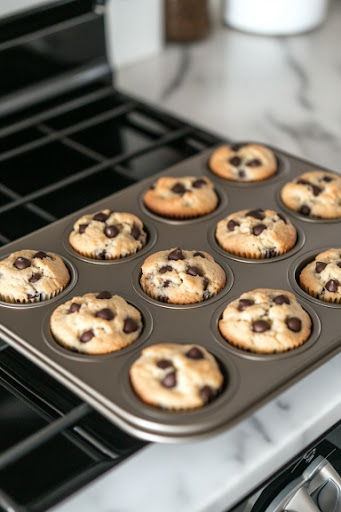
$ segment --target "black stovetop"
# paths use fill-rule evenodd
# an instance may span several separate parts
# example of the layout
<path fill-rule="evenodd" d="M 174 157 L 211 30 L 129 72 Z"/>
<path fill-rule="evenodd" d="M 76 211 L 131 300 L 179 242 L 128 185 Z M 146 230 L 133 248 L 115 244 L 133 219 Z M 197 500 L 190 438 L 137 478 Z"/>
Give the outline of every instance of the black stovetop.
<path fill-rule="evenodd" d="M 0 246 L 16 239 L 182 160 L 218 142 L 217 137 L 116 90 L 113 86 L 113 74 L 106 59 L 103 12 L 104 0 L 55 0 L 37 9 L 0 21 Z M 0 512 L 37 512 L 45 510 L 88 482 L 143 447 L 144 443 L 126 434 L 106 420 L 57 382 L 0 340 Z"/>
<path fill-rule="evenodd" d="M 0 243 L 4 244 L 26 234 L 74 211 L 182 160 L 217 142 L 217 138 L 114 90 L 107 82 L 95 82 L 26 109 L 1 121 L 0 140 Z M 126 434 L 86 406 L 76 397 L 11 348 L 3 344 L 0 353 L 0 412 L 1 416 L 0 457 L 0 509 L 34 511 L 44 510 L 144 446 L 142 442 Z M 61 418 L 66 420 L 55 426 Z"/>

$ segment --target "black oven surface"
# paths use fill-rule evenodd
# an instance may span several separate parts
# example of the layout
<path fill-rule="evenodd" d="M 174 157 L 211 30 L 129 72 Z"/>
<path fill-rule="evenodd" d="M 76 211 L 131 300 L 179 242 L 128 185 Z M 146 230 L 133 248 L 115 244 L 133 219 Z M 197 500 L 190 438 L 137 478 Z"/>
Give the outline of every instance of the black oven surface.
<path fill-rule="evenodd" d="M 4 245 L 68 214 L 132 184 L 217 143 L 218 138 L 115 90 L 112 84 L 114 78 L 106 57 L 103 0 L 56 0 L 51 3 L 0 21 L 0 67 L 2 74 L 0 89 L 0 245 Z M 144 443 L 126 434 L 106 420 L 57 382 L 0 340 L 0 511 L 23 512 L 37 512 L 45 510 L 143 447 Z"/>
<path fill-rule="evenodd" d="M 0 118 L 0 244 L 3 245 L 93 202 L 219 142 L 216 137 L 176 119 L 115 90 L 107 80 L 97 80 Z M 144 443 L 126 434 L 103 418 L 71 393 L 6 344 L 2 343 L 0 353 L 0 403 L 1 425 L 0 448 L 0 511 L 38 511 L 45 510 L 88 482 L 143 447 Z"/>

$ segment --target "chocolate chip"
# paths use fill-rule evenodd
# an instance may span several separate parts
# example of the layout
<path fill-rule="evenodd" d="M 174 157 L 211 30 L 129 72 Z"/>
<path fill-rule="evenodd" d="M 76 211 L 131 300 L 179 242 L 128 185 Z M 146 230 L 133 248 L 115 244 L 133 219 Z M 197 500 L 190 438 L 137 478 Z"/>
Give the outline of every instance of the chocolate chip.
<path fill-rule="evenodd" d="M 245 165 L 249 167 L 257 167 L 262 165 L 262 163 L 259 159 L 255 158 L 256 159 L 253 159 L 249 161 L 247 161 Z"/>
<path fill-rule="evenodd" d="M 281 213 L 277 213 L 277 216 L 286 224 L 287 224 L 287 220 Z"/>
<path fill-rule="evenodd" d="M 207 386 L 204 386 L 200 389 L 199 394 L 205 404 L 209 403 L 214 397 L 215 397 L 216 393 L 210 386 L 206 385 Z"/>
<path fill-rule="evenodd" d="M 235 227 L 239 226 L 241 225 L 237 222 L 233 220 L 231 220 L 227 223 L 227 227 L 228 231 L 234 231 Z"/>
<path fill-rule="evenodd" d="M 78 228 L 78 230 L 79 234 L 83 234 L 88 226 L 90 224 L 80 224 Z"/>
<path fill-rule="evenodd" d="M 231 150 L 236 152 L 240 150 L 244 145 L 245 147 L 245 144 L 237 143 L 235 144 L 234 144 L 230 146 Z"/>
<path fill-rule="evenodd" d="M 320 273 L 326 268 L 327 264 L 328 263 L 318 261 L 317 263 L 316 261 L 315 267 L 315 271 L 316 273 Z"/>
<path fill-rule="evenodd" d="M 97 300 L 98 299 L 108 299 L 112 298 L 112 296 L 111 292 L 107 291 L 102 291 L 100 292 L 96 295 Z"/>
<path fill-rule="evenodd" d="M 109 225 L 111 226 L 106 226 L 104 229 L 104 234 L 109 238 L 115 238 L 119 233 L 119 229 L 114 225 Z"/>
<path fill-rule="evenodd" d="M 31 262 L 26 258 L 24 257 L 19 257 L 14 261 L 13 266 L 20 270 L 25 269 L 31 266 Z"/>
<path fill-rule="evenodd" d="M 195 188 L 201 188 L 206 185 L 207 185 L 207 184 L 206 180 L 202 179 L 198 179 L 196 180 L 192 183 L 192 186 Z"/>
<path fill-rule="evenodd" d="M 203 295 L 203 300 L 207 300 L 212 297 L 212 293 L 209 291 L 205 291 Z"/>
<path fill-rule="evenodd" d="M 156 297 L 157 300 L 164 303 L 168 303 L 168 297 L 160 295 Z"/>
<path fill-rule="evenodd" d="M 252 234 L 256 236 L 258 236 L 268 227 L 264 224 L 256 224 L 252 229 Z"/>
<path fill-rule="evenodd" d="M 141 234 L 141 231 L 139 227 L 135 224 L 133 224 L 131 231 L 131 233 L 132 237 L 136 240 L 138 240 Z"/>
<path fill-rule="evenodd" d="M 192 276 L 202 276 L 202 272 L 198 267 L 194 266 L 189 266 L 186 271 L 186 273 Z"/>
<path fill-rule="evenodd" d="M 176 248 L 178 249 L 175 249 L 168 254 L 168 260 L 175 260 L 173 261 L 181 260 L 185 259 L 185 257 L 181 250 L 182 249 Z"/>
<path fill-rule="evenodd" d="M 275 257 L 278 255 L 277 250 L 274 248 L 269 248 L 271 249 L 266 249 L 264 253 L 264 257 L 266 258 L 270 258 Z"/>
<path fill-rule="evenodd" d="M 319 187 L 315 185 L 311 185 L 313 191 L 313 195 L 316 196 L 318 196 L 322 191 L 323 190 Z"/>
<path fill-rule="evenodd" d="M 245 215 L 247 217 L 249 216 L 259 220 L 263 220 L 265 217 L 264 210 L 260 208 L 257 209 L 248 211 Z"/>
<path fill-rule="evenodd" d="M 109 217 L 109 215 L 104 213 L 105 212 L 98 212 L 91 218 L 94 220 L 101 222 L 105 222 Z"/>
<path fill-rule="evenodd" d="M 254 300 L 248 299 L 240 299 L 237 307 L 238 311 L 243 311 L 247 308 L 253 305 L 254 304 Z"/>
<path fill-rule="evenodd" d="M 169 286 L 171 283 L 171 281 L 169 280 L 165 280 L 163 283 L 163 288 L 165 288 L 169 287 Z"/>
<path fill-rule="evenodd" d="M 40 273 L 33 273 L 29 280 L 30 283 L 34 283 L 40 280 L 42 276 L 42 274 Z"/>
<path fill-rule="evenodd" d="M 33 258 L 36 258 L 43 259 L 49 256 L 48 255 L 46 252 L 42 251 L 39 251 L 37 252 L 33 255 Z"/>
<path fill-rule="evenodd" d="M 244 178 L 246 177 L 246 173 L 245 170 L 239 170 L 238 173 L 239 178 Z"/>
<path fill-rule="evenodd" d="M 187 357 L 191 359 L 198 360 L 204 359 L 204 357 L 203 353 L 200 349 L 196 347 L 192 347 L 186 354 L 186 358 Z"/>
<path fill-rule="evenodd" d="M 163 274 L 167 272 L 171 271 L 174 269 L 169 265 L 165 265 L 167 266 L 164 266 L 159 269 L 159 273 Z"/>
<path fill-rule="evenodd" d="M 323 181 L 328 183 L 329 182 L 333 181 L 335 179 L 329 176 L 324 176 L 323 179 Z"/>
<path fill-rule="evenodd" d="M 203 290 L 207 290 L 207 288 L 209 284 L 209 279 L 206 277 L 204 277 L 203 282 Z"/>
<path fill-rule="evenodd" d="M 74 302 L 72 302 L 67 312 L 67 314 L 71 314 L 79 311 L 81 307 L 81 304 Z"/>
<path fill-rule="evenodd" d="M 282 295 L 278 295 L 273 298 L 273 302 L 277 305 L 290 304 L 290 301 L 287 295 L 281 294 Z"/>
<path fill-rule="evenodd" d="M 260 333 L 262 333 L 270 329 L 271 327 L 269 323 L 267 321 L 263 320 L 257 320 L 252 323 L 252 328 L 253 332 Z"/>
<path fill-rule="evenodd" d="M 231 158 L 230 157 L 229 162 L 230 164 L 236 167 L 240 165 L 241 161 L 241 158 L 237 157 L 239 156 L 235 156 Z"/>
<path fill-rule="evenodd" d="M 296 183 L 298 184 L 307 185 L 311 185 L 311 184 L 308 180 L 302 179 L 298 179 Z"/>
<path fill-rule="evenodd" d="M 300 332 L 302 327 L 302 323 L 300 319 L 296 317 L 291 317 L 286 319 L 286 324 L 289 329 L 294 332 Z"/>
<path fill-rule="evenodd" d="M 95 313 L 95 317 L 100 318 L 101 318 L 108 321 L 112 320 L 115 316 L 115 315 L 112 310 L 111 310 L 108 308 L 103 308 Z"/>
<path fill-rule="evenodd" d="M 128 334 L 132 332 L 134 332 L 138 330 L 138 326 L 135 320 L 129 317 L 125 319 L 124 324 L 123 331 Z"/>
<path fill-rule="evenodd" d="M 157 367 L 161 369 L 165 369 L 170 367 L 173 366 L 171 361 L 164 359 L 160 360 L 156 363 L 156 365 Z"/>
<path fill-rule="evenodd" d="M 81 343 L 86 343 L 90 341 L 95 335 L 92 329 L 91 329 L 82 333 L 82 334 L 79 339 Z"/>
<path fill-rule="evenodd" d="M 104 260 L 106 259 L 106 250 L 101 251 L 98 255 L 98 258 Z"/>
<path fill-rule="evenodd" d="M 330 292 L 335 293 L 338 291 L 338 288 L 340 284 L 338 280 L 336 279 L 332 279 L 328 281 L 325 286 L 326 290 Z"/>
<path fill-rule="evenodd" d="M 164 387 L 169 388 L 174 388 L 176 385 L 177 383 L 176 374 L 174 371 L 169 373 L 162 379 L 161 383 Z"/>
<path fill-rule="evenodd" d="M 205 255 L 203 253 L 199 252 L 195 252 L 193 255 L 193 257 L 200 257 L 205 259 Z"/>
<path fill-rule="evenodd" d="M 340 269 L 341 267 L 341 262 L 337 263 L 337 265 Z"/>
<path fill-rule="evenodd" d="M 301 215 L 309 216 L 311 211 L 310 207 L 306 205 L 302 205 L 300 209 L 299 208 L 299 213 L 303 214 Z"/>
<path fill-rule="evenodd" d="M 153 183 L 149 188 L 149 190 L 154 190 L 155 189 L 155 185 Z"/>
<path fill-rule="evenodd" d="M 185 194 L 187 190 L 186 189 L 184 185 L 180 183 L 177 183 L 171 188 L 172 192 L 173 192 L 179 195 L 181 195 Z"/>
<path fill-rule="evenodd" d="M 40 297 L 40 293 L 39 292 L 35 292 L 37 293 L 29 294 L 31 293 L 27 294 L 27 298 L 30 299 L 34 299 L 38 297 Z"/>

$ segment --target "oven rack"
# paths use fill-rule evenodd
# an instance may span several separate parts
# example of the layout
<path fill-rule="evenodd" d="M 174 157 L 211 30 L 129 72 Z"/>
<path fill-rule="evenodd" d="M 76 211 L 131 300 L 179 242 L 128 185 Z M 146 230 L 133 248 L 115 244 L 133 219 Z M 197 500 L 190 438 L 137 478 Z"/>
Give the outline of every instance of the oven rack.
<path fill-rule="evenodd" d="M 0 246 L 5 244 L 100 198 L 161 170 L 157 151 L 167 151 L 160 159 L 164 167 L 178 162 L 220 142 L 220 138 L 174 117 L 113 88 L 111 84 L 101 81 L 80 88 L 0 120 Z M 46 421 L 45 425 L 0 454 L 0 474 L 39 449 L 43 449 L 49 441 L 61 435 L 80 445 L 93 460 L 93 464 L 83 470 L 73 478 L 47 494 L 35 496 L 34 500 L 23 505 L 19 503 L 0 485 L 0 510 L 15 512 L 37 512 L 45 510 L 99 475 L 111 468 L 146 444 L 125 434 L 124 448 L 117 441 L 117 446 L 105 437 L 98 439 L 87 423 L 88 418 L 96 416 L 95 421 L 110 424 L 90 407 L 6 344 L 0 340 L 0 384 L 29 404 Z M 68 166 L 68 155 L 72 154 L 71 161 L 77 164 L 68 170 L 68 174 L 42 186 L 37 186 L 37 181 L 44 180 L 43 172 L 50 172 L 44 166 L 50 157 L 49 151 L 56 143 Z M 97 139 L 85 138 L 83 134 L 93 130 L 100 131 L 107 122 L 113 130 L 113 142 L 116 137 L 123 138 L 115 148 L 115 154 L 110 154 L 110 145 L 97 147 Z M 105 191 L 89 185 L 89 179 L 100 177 L 107 172 L 116 189 Z M 143 141 L 138 140 L 137 148 L 129 146 L 130 132 L 142 134 Z M 23 182 L 23 170 L 17 162 L 30 162 L 33 174 L 27 173 Z M 49 391 L 42 397 L 41 384 L 46 380 Z M 82 199 L 82 204 L 74 205 L 69 196 Z M 60 405 L 55 406 L 61 396 L 68 397 Z M 124 435 L 116 427 L 112 427 L 116 435 Z M 50 397 L 51 387 L 60 391 Z M 55 207 L 62 197 L 62 208 Z M 31 155 L 36 155 L 37 168 L 33 169 L 35 158 Z M 26 383 L 34 373 L 34 382 Z M 40 153 L 48 154 L 46 158 L 40 159 Z"/>

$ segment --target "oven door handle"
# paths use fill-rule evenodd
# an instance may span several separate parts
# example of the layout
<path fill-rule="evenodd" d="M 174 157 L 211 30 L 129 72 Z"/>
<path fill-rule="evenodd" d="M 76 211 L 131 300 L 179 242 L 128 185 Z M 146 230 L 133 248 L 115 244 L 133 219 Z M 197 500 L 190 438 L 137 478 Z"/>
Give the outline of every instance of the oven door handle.
<path fill-rule="evenodd" d="M 284 488 L 267 508 L 265 512 L 337 512 L 341 510 L 341 477 L 331 464 L 320 455 L 308 466 L 301 476 L 292 481 Z M 315 499 L 311 498 L 314 493 Z"/>

